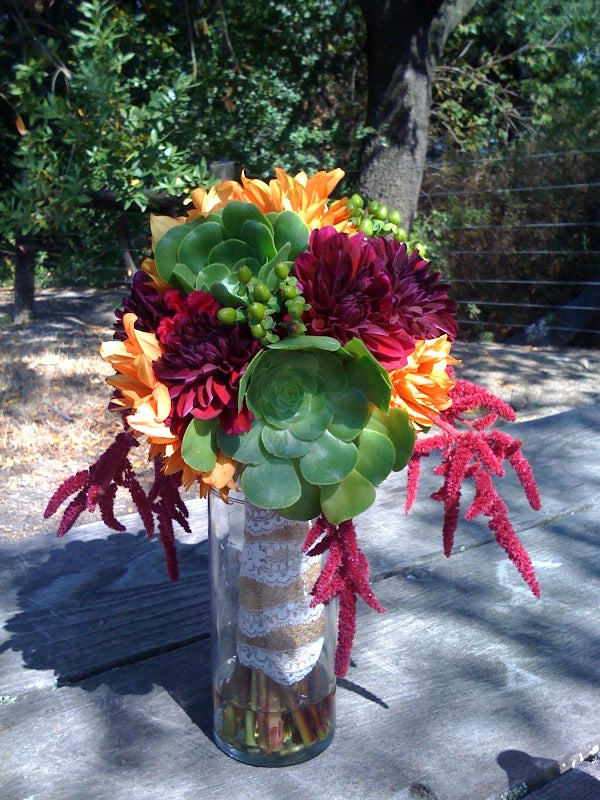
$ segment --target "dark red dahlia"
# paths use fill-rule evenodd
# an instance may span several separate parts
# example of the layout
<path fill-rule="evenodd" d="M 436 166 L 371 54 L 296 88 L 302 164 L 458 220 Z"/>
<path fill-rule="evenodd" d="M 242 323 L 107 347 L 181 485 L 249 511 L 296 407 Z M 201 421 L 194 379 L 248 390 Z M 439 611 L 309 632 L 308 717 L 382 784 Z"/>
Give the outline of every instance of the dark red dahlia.
<path fill-rule="evenodd" d="M 238 325 L 226 326 L 215 317 L 219 306 L 209 294 L 197 290 L 185 297 L 175 289 L 165 292 L 165 301 L 173 316 L 163 318 L 159 326 L 159 338 L 166 351 L 153 366 L 156 377 L 168 387 L 172 401 L 172 416 L 169 422 L 171 429 L 181 435 L 191 416 L 206 420 L 218 417 L 221 425 L 228 433 L 240 433 L 248 431 L 252 417 L 246 409 L 238 413 L 238 391 L 239 381 L 249 362 L 260 347 L 247 328 Z"/>
<path fill-rule="evenodd" d="M 448 296 L 449 285 L 439 283 L 440 273 L 430 271 L 431 264 L 420 257 L 417 251 L 408 254 L 406 245 L 398 243 L 395 239 L 378 238 L 370 240 L 379 257 L 384 258 L 393 289 L 393 303 L 392 318 L 399 323 L 416 339 L 427 339 L 436 338 L 445 332 L 450 340 L 456 339 L 458 328 L 455 318 L 456 305 Z"/>
<path fill-rule="evenodd" d="M 408 355 L 414 350 L 414 342 L 410 332 L 394 312 L 394 285 L 388 269 L 385 255 L 376 251 L 371 240 L 360 234 L 349 236 L 329 226 L 312 232 L 308 251 L 299 255 L 294 264 L 294 271 L 306 301 L 312 308 L 302 317 L 310 335 L 331 335 L 343 344 L 355 337 L 359 337 L 386 369 L 401 368 L 406 364 Z"/>
<path fill-rule="evenodd" d="M 361 234 L 350 236 L 328 227 L 312 232 L 308 251 L 296 259 L 294 269 L 306 301 L 312 306 L 303 318 L 310 334 L 333 336 L 343 344 L 355 336 L 360 338 L 382 364 L 389 370 L 403 367 L 414 348 L 414 340 L 435 338 L 445 332 L 453 339 L 458 328 L 453 316 L 456 306 L 447 296 L 447 286 L 438 283 L 439 273 L 429 273 L 429 264 L 416 253 L 408 255 L 406 246 L 393 240 L 368 238 Z"/>
<path fill-rule="evenodd" d="M 156 333 L 159 323 L 165 315 L 170 313 L 164 301 L 163 295 L 158 289 L 156 285 L 144 271 L 138 270 L 133 276 L 130 294 L 122 301 L 122 308 L 115 311 L 116 321 L 114 325 L 114 339 L 124 340 L 126 336 L 121 320 L 125 313 L 135 313 L 138 318 L 135 324 L 136 329 L 148 332 Z"/>

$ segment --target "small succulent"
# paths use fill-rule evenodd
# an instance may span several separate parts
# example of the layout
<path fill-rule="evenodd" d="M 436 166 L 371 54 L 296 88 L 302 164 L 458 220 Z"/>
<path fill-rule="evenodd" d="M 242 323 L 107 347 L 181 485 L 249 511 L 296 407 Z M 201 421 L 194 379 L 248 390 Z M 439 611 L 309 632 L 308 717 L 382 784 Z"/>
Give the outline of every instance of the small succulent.
<path fill-rule="evenodd" d="M 330 337 L 299 336 L 286 339 L 257 354 L 249 366 L 240 384 L 240 404 L 244 399 L 255 418 L 248 433 L 233 435 L 217 429 L 216 444 L 225 454 L 246 465 L 241 476 L 241 487 L 249 500 L 259 507 L 277 509 L 282 516 L 293 519 L 310 519 L 323 513 L 330 522 L 337 524 L 364 511 L 375 500 L 375 487 L 393 470 L 400 470 L 405 466 L 413 450 L 414 436 L 406 414 L 398 409 L 389 409 L 391 386 L 386 372 L 357 338 L 343 346 Z"/>
<path fill-rule="evenodd" d="M 300 216 L 290 210 L 265 214 L 251 203 L 232 201 L 221 210 L 170 228 L 157 243 L 154 254 L 157 271 L 161 278 L 186 294 L 198 289 L 208 292 L 222 305 L 218 315 L 221 322 L 228 325 L 244 323 L 250 326 L 253 335 L 265 346 L 278 341 L 277 326 L 285 326 L 285 336 L 297 335 L 305 331 L 300 318 L 306 309 L 304 300 L 297 288 L 297 281 L 292 272 L 293 260 L 308 247 L 309 229 Z"/>

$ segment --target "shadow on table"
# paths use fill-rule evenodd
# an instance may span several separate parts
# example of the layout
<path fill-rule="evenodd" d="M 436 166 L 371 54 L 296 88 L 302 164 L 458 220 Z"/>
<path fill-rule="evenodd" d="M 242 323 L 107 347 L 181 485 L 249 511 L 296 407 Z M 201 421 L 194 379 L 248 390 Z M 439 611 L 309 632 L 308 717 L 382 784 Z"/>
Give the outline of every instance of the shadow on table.
<path fill-rule="evenodd" d="M 541 800 L 600 800 L 600 781 L 583 771 L 575 768 L 561 774 L 559 763 L 552 759 L 531 756 L 527 753 L 519 750 L 505 750 L 498 755 L 497 762 L 507 775 L 509 790 L 514 796 L 522 797 L 529 796 L 533 792 L 532 799 L 539 796 Z"/>
<path fill-rule="evenodd" d="M 162 686 L 207 736 L 211 736 L 210 647 L 210 607 L 207 575 L 208 569 L 207 543 L 179 544 L 180 580 L 170 583 L 166 576 L 162 547 L 157 540 L 147 541 L 144 533 L 109 534 L 106 538 L 73 539 L 57 543 L 49 537 L 49 544 L 35 547 L 32 541 L 23 544 L 24 551 L 3 560 L 0 572 L 0 592 L 6 597 L 8 584 L 16 594 L 16 612 L 4 623 L 4 632 L 10 635 L 0 646 L 0 654 L 20 653 L 26 670 L 53 671 L 58 686 L 72 685 L 91 693 L 103 685 L 118 694 L 144 695 Z M 0 672 L 0 682 L 10 687 L 16 659 L 12 658 Z M 37 679 L 24 677 L 35 685 Z"/>

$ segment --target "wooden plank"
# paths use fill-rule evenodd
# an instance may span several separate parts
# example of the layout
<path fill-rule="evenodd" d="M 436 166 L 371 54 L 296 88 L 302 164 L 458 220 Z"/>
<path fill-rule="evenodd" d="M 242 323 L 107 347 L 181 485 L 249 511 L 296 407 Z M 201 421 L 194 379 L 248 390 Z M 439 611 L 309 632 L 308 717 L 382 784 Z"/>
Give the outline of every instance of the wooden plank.
<path fill-rule="evenodd" d="M 583 769 L 573 769 L 568 771 L 555 780 L 527 796 L 529 800 L 600 800 L 600 781 Z"/>
<path fill-rule="evenodd" d="M 239 764 L 222 755 L 210 741 L 209 649 L 206 640 L 97 675 L 73 687 L 33 689 L 0 707 L 0 752 L 4 753 L 0 795 L 5 800 L 20 800 L 30 796 L 106 800 L 202 797 L 211 800 L 227 797 L 302 800 L 318 791 L 332 800 L 363 797 L 375 800 L 410 798 L 410 787 L 422 786 L 441 800 L 496 800 L 512 786 L 503 766 L 502 754 L 514 750 L 562 764 L 576 748 L 582 751 L 600 742 L 600 639 L 597 628 L 597 600 L 600 583 L 598 507 L 557 519 L 551 524 L 522 535 L 537 564 L 544 594 L 539 602 L 530 595 L 515 570 L 495 545 L 478 546 L 447 560 L 435 556 L 421 564 L 420 577 L 398 574 L 379 581 L 375 590 L 388 611 L 381 617 L 361 605 L 353 666 L 338 692 L 338 726 L 333 745 L 314 761 L 282 770 L 262 770 Z M 52 666 L 52 647 L 48 647 L 46 663 Z"/>
<path fill-rule="evenodd" d="M 104 526 L 95 524 L 77 532 L 75 537 L 57 540 L 52 537 L 34 537 L 26 542 L 11 543 L 1 548 L 0 588 L 3 608 L 5 643 L 0 638 L 0 651 L 16 650 L 21 653 L 26 672 L 21 672 L 20 690 L 24 690 L 27 676 L 36 677 L 36 671 L 52 670 L 52 681 L 71 681 L 178 646 L 209 635 L 208 560 L 205 519 L 201 524 L 197 540 L 189 536 L 179 547 L 181 578 L 173 584 L 166 578 L 163 550 L 158 540 L 139 541 L 146 536 L 135 531 L 140 521 L 132 514 L 127 533 L 109 533 Z M 1 658 L 0 663 L 0 686 L 10 684 L 16 660 Z"/>

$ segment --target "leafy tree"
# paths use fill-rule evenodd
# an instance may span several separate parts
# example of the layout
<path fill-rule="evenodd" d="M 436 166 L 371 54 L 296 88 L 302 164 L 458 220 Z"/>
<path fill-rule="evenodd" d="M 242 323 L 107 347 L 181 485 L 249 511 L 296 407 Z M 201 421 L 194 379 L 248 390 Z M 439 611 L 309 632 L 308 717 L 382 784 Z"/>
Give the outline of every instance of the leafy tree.
<path fill-rule="evenodd" d="M 12 71 L 12 80 L 1 87 L 11 128 L 3 133 L 7 151 L 6 198 L 0 205 L 0 235 L 12 243 L 25 234 L 70 235 L 77 228 L 86 234 L 75 251 L 86 266 L 95 241 L 106 237 L 107 219 L 100 215 L 95 224 L 87 206 L 108 200 L 124 209 L 151 207 L 161 194 L 178 195 L 207 179 L 203 158 L 234 160 L 255 175 L 271 175 L 275 163 L 292 170 L 328 167 L 339 161 L 340 148 L 350 157 L 362 110 L 355 100 L 361 93 L 337 90 L 360 60 L 360 12 L 350 6 L 316 0 L 240 4 L 230 0 L 176 4 L 163 0 L 147 3 L 91 0 L 77 4 L 56 2 L 71 15 L 63 22 L 55 6 L 44 9 L 12 0 L 0 15 L 0 60 L 8 67 L 10 44 L 27 34 L 27 43 Z M 61 272 L 72 279 L 78 275 L 63 265 Z M 108 278 L 116 273 L 105 267 L 98 276 Z"/>
<path fill-rule="evenodd" d="M 595 0 L 506 0 L 502 3 L 480 0 L 469 17 L 458 25 L 448 41 L 443 64 L 436 66 L 430 136 L 432 141 L 447 148 L 482 152 L 532 136 L 553 140 L 552 147 L 584 147 L 597 136 L 600 107 L 600 83 L 597 78 L 600 65 L 600 21 Z"/>

